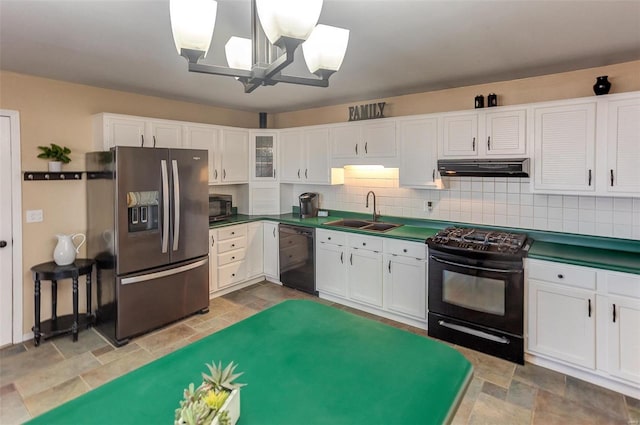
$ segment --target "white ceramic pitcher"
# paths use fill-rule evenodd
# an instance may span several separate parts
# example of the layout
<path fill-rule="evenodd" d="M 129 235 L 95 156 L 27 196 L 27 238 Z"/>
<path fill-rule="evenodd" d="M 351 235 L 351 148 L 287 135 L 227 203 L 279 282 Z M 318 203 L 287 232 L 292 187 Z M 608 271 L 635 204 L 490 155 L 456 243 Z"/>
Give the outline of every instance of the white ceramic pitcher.
<path fill-rule="evenodd" d="M 58 242 L 54 250 L 53 257 L 56 264 L 62 266 L 72 264 L 75 260 L 76 256 L 79 252 L 80 247 L 86 242 L 86 236 L 80 232 L 76 234 L 72 235 L 57 234 Z M 75 247 L 73 242 L 76 237 L 81 237 L 82 241 Z"/>

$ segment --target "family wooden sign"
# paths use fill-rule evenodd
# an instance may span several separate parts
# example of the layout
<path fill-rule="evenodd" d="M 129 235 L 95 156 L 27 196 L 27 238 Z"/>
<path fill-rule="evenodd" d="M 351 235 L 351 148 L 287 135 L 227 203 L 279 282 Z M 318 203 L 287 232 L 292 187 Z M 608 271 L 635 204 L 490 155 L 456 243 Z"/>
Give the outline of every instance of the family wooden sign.
<path fill-rule="evenodd" d="M 377 102 L 379 103 L 374 103 L 352 106 L 349 107 L 349 121 L 354 121 L 371 119 L 384 118 L 384 109 L 387 102 Z"/>

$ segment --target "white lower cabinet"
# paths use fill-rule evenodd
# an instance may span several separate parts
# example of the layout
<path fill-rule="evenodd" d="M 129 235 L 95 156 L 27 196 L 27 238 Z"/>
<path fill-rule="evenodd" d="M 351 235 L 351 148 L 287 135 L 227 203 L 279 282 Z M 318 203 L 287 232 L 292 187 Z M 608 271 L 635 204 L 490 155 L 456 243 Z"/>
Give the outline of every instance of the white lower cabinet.
<path fill-rule="evenodd" d="M 322 297 L 376 314 L 416 326 L 424 327 L 426 323 L 426 249 L 425 244 L 343 232 L 318 229 L 316 233 L 316 288 Z"/>
<path fill-rule="evenodd" d="M 349 298 L 376 307 L 381 308 L 383 304 L 382 283 L 382 254 L 377 251 L 372 251 L 357 247 L 350 247 L 349 250 L 348 280 L 349 284 L 348 290 Z"/>
<path fill-rule="evenodd" d="M 247 271 L 247 278 L 253 278 L 264 274 L 263 245 L 263 222 L 252 222 L 247 225 L 247 249 L 246 253 Z"/>
<path fill-rule="evenodd" d="M 279 246 L 278 223 L 265 221 L 263 224 L 263 261 L 264 273 L 267 279 L 279 281 Z"/>
<path fill-rule="evenodd" d="M 529 284 L 529 341 L 528 345 L 529 351 L 551 356 L 570 363 L 590 368 L 595 368 L 595 292 L 552 284 L 530 279 Z"/>
<path fill-rule="evenodd" d="M 543 358 L 542 365 L 585 379 L 637 398 L 640 394 L 640 275 L 608 271 L 541 260 L 527 259 L 528 309 L 528 354 L 535 356 L 530 360 L 536 363 L 538 357 Z"/>

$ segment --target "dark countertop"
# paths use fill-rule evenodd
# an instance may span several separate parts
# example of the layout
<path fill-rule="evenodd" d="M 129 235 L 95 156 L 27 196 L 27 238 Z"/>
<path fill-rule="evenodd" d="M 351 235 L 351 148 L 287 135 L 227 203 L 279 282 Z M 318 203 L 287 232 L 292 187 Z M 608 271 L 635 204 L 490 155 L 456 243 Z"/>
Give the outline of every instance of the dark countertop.
<path fill-rule="evenodd" d="M 551 261 L 635 274 L 640 274 L 640 241 L 581 235 L 576 235 L 525 229 L 505 229 L 503 230 L 525 232 L 534 241 L 529 251 L 528 258 Z M 370 215 L 366 214 L 338 211 L 332 211 L 330 217 L 301 218 L 295 213 L 253 216 L 240 214 L 224 221 L 211 224 L 210 228 L 214 228 L 260 220 L 269 220 L 283 223 L 376 236 L 422 242 L 442 228 L 453 225 L 487 228 L 487 226 L 430 220 L 411 219 L 396 217 L 381 217 L 380 222 L 402 223 L 404 225 L 386 232 L 375 232 L 341 227 L 327 226 L 324 223 L 344 218 L 370 219 Z"/>

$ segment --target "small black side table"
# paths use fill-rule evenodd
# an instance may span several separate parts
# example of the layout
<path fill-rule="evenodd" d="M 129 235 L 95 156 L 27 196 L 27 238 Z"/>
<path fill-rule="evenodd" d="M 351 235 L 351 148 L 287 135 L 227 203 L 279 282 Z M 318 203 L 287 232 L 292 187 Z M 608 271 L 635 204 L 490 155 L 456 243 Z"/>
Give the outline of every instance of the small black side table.
<path fill-rule="evenodd" d="M 91 324 L 92 319 L 91 308 L 91 278 L 94 260 L 84 259 L 76 259 L 74 263 L 62 267 L 53 262 L 49 262 L 36 265 L 31 268 L 34 280 L 35 314 L 35 323 L 33 329 L 35 346 L 39 345 L 41 337 L 46 340 L 51 337 L 72 332 L 74 343 L 78 338 L 79 320 L 78 305 L 78 282 L 79 276 L 86 275 L 87 297 L 87 312 L 85 316 L 87 327 Z M 57 317 L 57 281 L 61 279 L 72 279 L 73 289 L 73 314 Z M 51 294 L 52 302 L 52 315 L 51 319 L 41 323 L 40 316 L 41 280 L 51 280 L 52 290 Z"/>

